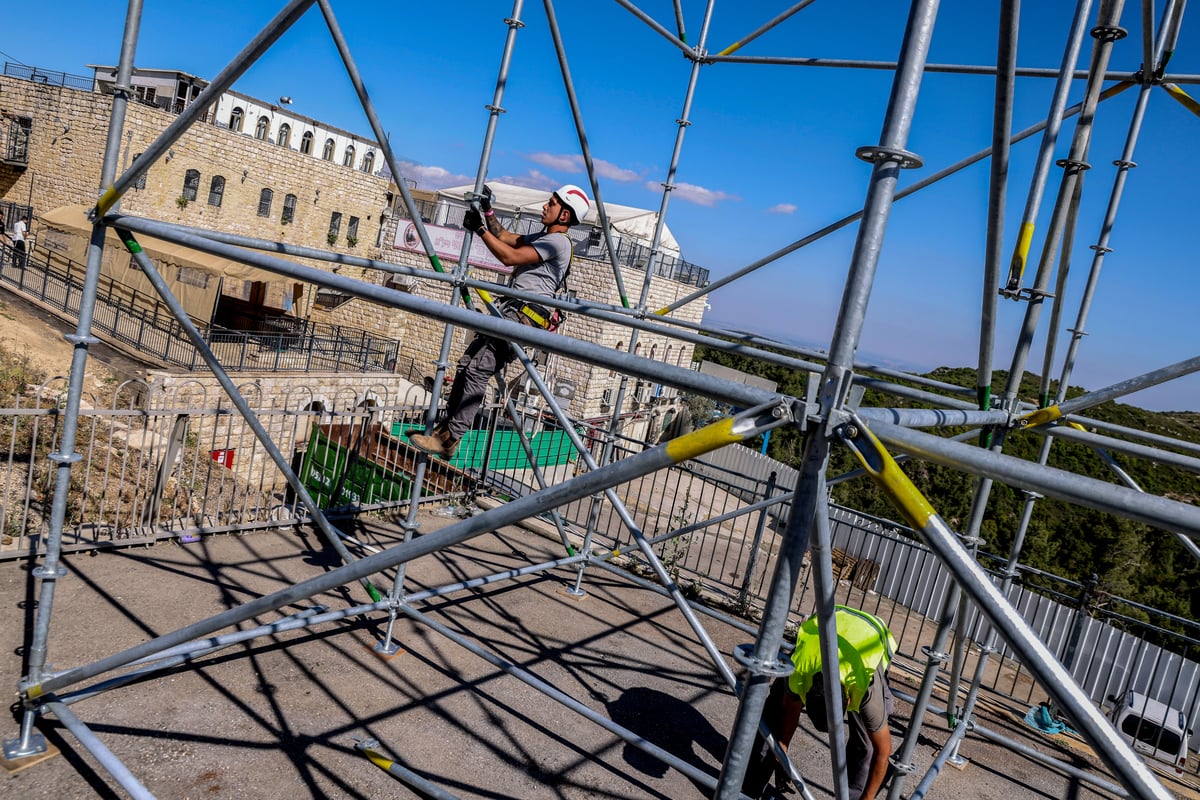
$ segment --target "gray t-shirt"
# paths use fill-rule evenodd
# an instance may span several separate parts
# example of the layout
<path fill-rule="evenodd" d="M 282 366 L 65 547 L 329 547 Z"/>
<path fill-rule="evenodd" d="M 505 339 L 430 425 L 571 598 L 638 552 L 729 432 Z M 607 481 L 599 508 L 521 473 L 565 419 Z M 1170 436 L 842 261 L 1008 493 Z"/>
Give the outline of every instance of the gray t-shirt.
<path fill-rule="evenodd" d="M 515 268 L 510 283 L 512 288 L 551 297 L 556 293 L 569 266 L 572 252 L 572 242 L 564 233 L 552 233 L 541 232 L 522 236 L 524 243 L 533 246 L 543 260 L 534 264 Z"/>

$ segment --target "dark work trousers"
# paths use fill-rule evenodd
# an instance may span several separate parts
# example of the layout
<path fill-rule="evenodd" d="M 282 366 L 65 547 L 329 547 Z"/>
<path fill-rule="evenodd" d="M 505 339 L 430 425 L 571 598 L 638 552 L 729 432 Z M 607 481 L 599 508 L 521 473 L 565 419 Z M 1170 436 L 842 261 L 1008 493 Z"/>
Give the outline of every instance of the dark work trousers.
<path fill-rule="evenodd" d="M 471 425 L 480 408 L 492 376 L 506 367 L 514 357 L 509 341 L 477 334 L 459 359 L 455 378 L 447 401 L 446 416 L 442 423 L 455 441 L 461 439 Z M 506 308 L 503 313 L 506 319 L 519 322 L 522 318 L 517 311 Z"/>
<path fill-rule="evenodd" d="M 863 791 L 869 777 L 874 748 L 859 714 L 852 712 L 847 714 L 845 727 L 846 735 L 847 776 L 850 800 L 861 800 Z M 752 798 L 759 798 L 775 772 L 776 760 L 765 740 L 759 734 L 756 739 L 742 787 L 742 792 Z M 772 685 L 770 693 L 764 707 L 762 718 L 776 736 L 779 729 L 782 706 L 782 692 L 787 691 L 787 678 L 777 678 Z M 885 705 L 890 715 L 892 709 L 892 696 L 884 678 Z"/>

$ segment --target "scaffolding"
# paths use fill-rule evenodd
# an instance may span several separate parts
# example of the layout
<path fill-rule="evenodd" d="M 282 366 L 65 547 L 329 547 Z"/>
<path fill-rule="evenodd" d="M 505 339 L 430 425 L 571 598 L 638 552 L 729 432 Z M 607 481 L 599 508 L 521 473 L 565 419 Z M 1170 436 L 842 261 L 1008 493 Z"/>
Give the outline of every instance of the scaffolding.
<path fill-rule="evenodd" d="M 219 631 L 328 590 L 359 581 L 371 603 L 288 620 L 296 628 L 367 613 L 387 617 L 380 655 L 396 653 L 393 626 L 399 615 L 413 617 L 699 781 L 724 800 L 738 797 L 771 679 L 793 670 L 780 647 L 804 557 L 811 552 L 823 659 L 837 661 L 827 469 L 832 448 L 846 448 L 954 576 L 911 718 L 924 719 L 942 663 L 950 661 L 953 734 L 911 797 L 923 796 L 970 729 L 987 650 L 960 703 L 964 639 L 946 647 L 972 606 L 990 621 L 992 643 L 1001 636 L 1090 743 L 1130 797 L 1166 799 L 1168 793 L 1009 602 L 976 561 L 982 518 L 993 480 L 1023 488 L 1029 499 L 1007 566 L 1013 575 L 1032 503 L 1044 495 L 1173 531 L 1191 554 L 1199 556 L 1200 508 L 1144 492 L 1124 475 L 1125 488 L 1048 467 L 1045 460 L 1056 437 L 1076 438 L 1097 449 L 1130 452 L 1131 445 L 1113 437 L 1074 430 L 1093 406 L 1200 370 L 1199 356 L 1067 400 L 1066 392 L 1149 94 L 1161 84 L 1180 102 L 1191 101 L 1178 85 L 1195 79 L 1165 74 L 1185 4 L 1168 0 L 1156 26 L 1150 3 L 1142 4 L 1144 69 L 1104 91 L 1112 45 L 1126 35 L 1120 24 L 1123 0 L 1102 0 L 1092 22 L 1090 0 L 1080 0 L 1059 71 L 1016 69 L 1017 1 L 1003 1 L 998 43 L 992 146 L 901 190 L 900 171 L 924 165 L 906 146 L 925 72 L 979 69 L 926 64 L 938 1 L 912 1 L 897 63 L 820 61 L 826 66 L 888 68 L 895 74 L 878 142 L 856 150 L 871 167 L 863 208 L 660 310 L 646 304 L 702 66 L 733 62 L 810 64 L 808 60 L 733 55 L 745 44 L 804 10 L 803 0 L 736 43 L 712 55 L 707 40 L 715 0 L 708 0 L 695 44 L 688 44 L 679 2 L 673 32 L 627 0 L 616 1 L 691 60 L 643 285 L 636 297 L 624 287 L 568 57 L 551 0 L 543 4 L 622 306 L 556 301 L 504 289 L 504 294 L 629 326 L 627 353 L 505 321 L 490 301 L 502 288 L 466 276 L 469 236 L 454 270 L 442 266 L 418 213 L 411 218 L 435 274 L 455 290 L 449 305 L 295 263 L 280 256 L 330 257 L 317 251 L 120 214 L 119 199 L 209 107 L 312 6 L 318 6 L 393 176 L 403 175 L 328 0 L 291 0 L 122 175 L 117 163 L 142 8 L 142 0 L 129 0 L 80 313 L 58 448 L 47 545 L 33 576 L 40 580 L 36 621 L 30 638 L 19 736 L 4 743 L 8 760 L 36 757 L 47 748 L 34 723 L 40 713 L 55 715 L 131 797 L 154 796 L 70 709 L 62 691 L 151 659 L 154 665 L 120 674 L 71 697 L 71 702 L 209 652 Z M 432 428 L 456 327 L 508 340 L 529 379 L 574 445 L 587 470 L 551 485 L 538 473 L 540 490 L 418 538 L 417 510 L 428 463 L 418 460 L 401 544 L 355 559 L 137 242 L 149 235 L 446 324 L 425 428 Z M 81 402 L 105 230 L 113 227 L 342 563 L 336 568 L 87 664 L 55 671 L 46 666 L 56 585 L 66 574 L 59 560 Z M 406 564 L 498 528 L 541 515 L 550 515 L 569 554 L 536 569 L 576 568 L 573 593 L 583 594 L 587 567 L 605 565 L 591 544 L 602 503 L 608 503 L 713 664 L 713 671 L 740 698 L 720 776 L 714 780 L 465 638 L 419 614 L 405 590 Z M 735 650 L 736 666 L 727 660 L 613 487 L 787 424 L 804 431 L 804 447 L 782 546 L 755 641 Z M 955 387 L 855 361 L 893 202 L 989 156 L 991 171 L 977 390 L 972 400 Z M 785 346 L 762 337 L 673 320 L 670 312 L 854 222 L 858 227 L 840 308 L 825 353 Z M 533 348 L 615 370 L 623 375 L 614 408 L 620 410 L 629 380 L 646 379 L 747 410 L 645 451 L 616 460 L 587 448 L 524 349 Z M 1055 398 L 1048 381 L 1062 310 L 1054 303 L 1039 403 L 1023 402 L 1017 392 L 1054 278 L 1061 298 L 1097 105 L 1116 92 L 1136 88 L 1138 101 Z M 786 396 L 635 356 L 638 331 L 652 331 L 819 374 L 809 398 Z M 979 476 L 971 518 L 960 533 L 952 529 L 899 469 L 890 450 Z M 1001 279 L 1008 154 L 1012 143 L 1041 133 L 1042 145 L 1006 281 Z M 483 191 L 524 8 L 515 0 L 510 14 L 471 202 Z M 1001 295 L 1025 302 L 1025 316 L 1002 395 L 991 397 L 996 302 Z M 1039 207 L 1048 186 L 1053 147 L 1065 120 L 1079 114 L 1032 283 L 1024 283 Z M 1057 85 L 1045 123 L 1010 133 L 1016 76 L 1053 77 Z M 835 798 L 849 798 L 842 733 L 843 701 L 832 670 L 824 671 Z M 451 797 L 444 789 L 379 755 L 376 742 L 359 749 L 399 779 L 430 796 Z M 593 504 L 581 547 L 574 548 L 555 509 L 585 499 Z M 854 387 L 866 386 L 933 405 L 931 409 L 861 407 Z M 1005 438 L 1031 432 L 1045 436 L 1040 464 L 1004 455 Z M 897 769 L 888 797 L 899 798 L 921 728 L 912 725 L 892 760 Z M 975 447 L 921 430 L 956 426 L 982 429 L 986 446 Z M 429 278 L 431 273 L 373 260 L 338 257 L 339 262 Z M 1082 103 L 1066 108 L 1067 87 L 1082 76 L 1088 84 Z M 218 636 L 222 644 L 277 632 L 279 625 Z M 805 797 L 811 796 L 803 778 L 778 747 L 775 754 Z M 1090 63 L 1081 75 L 1075 65 L 1087 31 L 1093 39 Z M 1140 444 L 1138 454 L 1149 459 L 1195 461 Z M 371 581 L 394 569 L 391 586 L 383 590 Z M 406 181 L 397 182 L 407 208 L 415 208 Z M 472 291 L 491 314 L 473 311 Z"/>

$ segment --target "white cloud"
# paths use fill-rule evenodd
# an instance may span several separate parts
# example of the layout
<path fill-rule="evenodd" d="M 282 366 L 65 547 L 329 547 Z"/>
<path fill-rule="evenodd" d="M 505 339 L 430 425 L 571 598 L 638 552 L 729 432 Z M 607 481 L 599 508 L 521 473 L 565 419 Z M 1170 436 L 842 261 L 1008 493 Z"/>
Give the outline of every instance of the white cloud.
<path fill-rule="evenodd" d="M 540 152 L 528 155 L 528 159 L 551 170 L 576 174 L 586 173 L 586 165 L 581 155 L 565 155 Z M 624 168 L 602 159 L 593 159 L 597 177 L 622 182 L 634 182 L 641 178 L 640 174 L 632 170 Z"/>
<path fill-rule="evenodd" d="M 561 155 L 540 152 L 531 154 L 527 157 L 534 162 L 550 169 L 565 172 L 576 173 L 583 170 L 582 158 L 579 156 Z"/>
<path fill-rule="evenodd" d="M 510 176 L 502 176 L 494 178 L 497 183 L 502 183 L 534 189 L 544 190 L 549 193 L 560 186 L 561 182 L 550 177 L 538 170 L 532 170 L 524 175 Z"/>
<path fill-rule="evenodd" d="M 401 160 L 397 165 L 405 178 L 417 181 L 418 189 L 433 190 L 473 183 L 473 177 L 453 173 L 443 167 L 423 165 Z"/>
<path fill-rule="evenodd" d="M 603 178 L 614 180 L 620 182 L 634 182 L 641 178 L 640 174 L 631 170 L 623 168 L 601 159 L 595 159 L 594 164 L 597 176 Z"/>
<path fill-rule="evenodd" d="M 787 214 L 793 214 L 798 210 L 798 206 L 791 203 L 781 203 L 767 209 L 770 213 Z"/>
<path fill-rule="evenodd" d="M 737 196 L 687 183 L 677 183 L 672 193 L 674 197 L 684 201 L 707 207 L 714 207 L 719 203 L 726 200 L 741 200 Z M 662 189 L 661 183 L 649 181 L 645 183 L 645 188 L 652 192 L 659 193 Z"/>

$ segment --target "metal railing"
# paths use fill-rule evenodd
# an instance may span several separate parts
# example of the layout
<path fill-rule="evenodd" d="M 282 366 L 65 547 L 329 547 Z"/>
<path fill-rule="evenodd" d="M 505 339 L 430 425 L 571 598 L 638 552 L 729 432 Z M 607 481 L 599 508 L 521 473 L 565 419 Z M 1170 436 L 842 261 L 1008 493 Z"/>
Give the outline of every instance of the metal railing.
<path fill-rule="evenodd" d="M 69 88 L 91 91 L 93 87 L 93 81 L 91 77 L 75 75 L 7 61 L 4 65 L 4 75 L 50 86 L 61 86 Z"/>
<path fill-rule="evenodd" d="M 701 287 L 709 283 L 710 271 L 665 252 L 661 252 L 653 274 L 684 284 Z M 617 249 L 616 260 L 619 265 L 645 272 L 651 250 L 639 240 L 613 231 L 613 241 Z M 593 237 L 590 232 L 596 229 L 590 226 L 575 226 L 567 232 L 576 255 L 604 262 L 608 260 L 607 250 L 603 237 Z M 454 204 L 445 204 L 444 218 L 439 218 L 439 203 L 414 199 L 418 214 L 426 223 L 460 227 L 467 208 Z M 497 210 L 496 214 L 510 231 L 522 235 L 541 230 L 540 219 Z M 400 202 L 395 208 L 401 217 L 413 218 L 404 203 Z"/>
<path fill-rule="evenodd" d="M 795 484 L 793 469 L 735 444 L 704 457 L 621 486 L 616 491 L 647 538 L 684 530 L 656 546 L 656 552 L 680 585 L 717 600 L 742 613 L 753 614 L 766 595 L 789 506 L 787 498 Z M 1119 598 L 1099 595 L 1080 584 L 1030 568 L 1018 567 L 1018 579 L 1007 596 L 1098 706 L 1132 689 L 1183 711 L 1193 726 L 1200 715 L 1200 623 Z M 902 641 L 925 643 L 932 640 L 935 623 L 954 578 L 908 526 L 834 505 L 830 509 L 837 601 L 867 610 L 883 618 Z M 1048 696 L 1016 653 L 1004 644 L 989 663 L 982 686 L 994 693 L 1031 706 Z M 607 507 L 600 514 L 598 547 L 618 549 L 639 560 L 632 536 Z M 975 610 L 961 634 L 971 643 L 962 674 L 970 676 L 990 636 L 987 621 Z M 811 569 L 804 567 L 792 612 L 795 623 L 816 609 Z M 558 509 L 565 522 L 585 530 L 591 502 L 580 501 Z M 1005 559 L 982 553 L 981 562 L 997 587 L 1002 584 Z M 507 493 L 518 494 L 534 489 L 531 481 L 504 476 L 502 483 Z M 778 467 L 764 478 L 747 469 L 746 454 Z M 603 435 L 585 431 L 584 438 L 597 459 L 604 446 Z M 614 442 L 618 459 L 645 447 L 637 441 Z M 901 650 L 914 663 L 926 663 L 917 649 Z M 1200 775 L 1200 765 L 1193 758 L 1188 769 Z M 1193 736 L 1192 749 L 1200 745 L 1200 737 Z"/>
<path fill-rule="evenodd" d="M 77 449 L 83 458 L 74 474 L 65 532 L 69 550 L 105 547 L 221 531 L 287 526 L 309 521 L 263 448 L 216 390 L 187 385 L 168 395 L 154 396 L 146 385 L 132 380 L 83 408 Z M 689 593 L 753 616 L 766 596 L 783 526 L 776 520 L 784 499 L 794 485 L 770 475 L 762 480 L 718 465 L 688 462 L 614 488 L 674 579 Z M 1200 712 L 1200 624 L 1117 598 L 1098 598 L 1083 585 L 1025 568 L 1008 597 L 1096 703 L 1134 689 L 1183 710 L 1193 721 Z M 935 620 L 953 578 L 933 554 L 901 524 L 834 506 L 830 517 L 838 600 L 881 616 L 897 636 L 903 657 L 923 664 L 918 646 L 932 637 Z M 51 496 L 53 464 L 48 457 L 56 445 L 63 380 L 55 378 L 0 413 L 0 486 L 0 558 L 23 558 L 40 548 Z M 348 389 L 334 398 L 318 398 L 304 388 L 254 410 L 286 458 L 299 466 L 315 424 L 362 426 L 366 420 L 387 433 L 423 419 L 422 398 L 390 396 L 381 388 L 370 397 Z M 1014 652 L 1002 648 L 988 663 L 983 688 L 1026 705 L 1039 702 L 1046 694 Z M 597 516 L 597 550 L 637 554 L 630 532 L 606 503 Z M 496 487 L 504 496 L 518 496 L 534 489 L 531 469 L 490 471 L 485 468 L 477 484 Z M 964 672 L 969 676 L 989 633 L 986 621 L 973 615 L 962 633 L 971 642 Z M 557 508 L 567 526 L 581 533 L 592 513 L 590 498 Z M 805 567 L 792 611 L 794 623 L 814 609 L 811 569 Z M 597 459 L 606 446 L 605 432 L 581 424 L 581 438 Z M 548 483 L 568 479 L 580 466 L 576 460 L 543 470 Z M 619 458 L 642 450 L 644 443 L 620 439 L 611 443 Z M 401 500 L 340 510 L 354 514 L 403 506 Z M 636 572 L 644 565 L 636 555 L 624 565 Z M 398 453 L 406 446 L 397 438 L 389 447 Z"/>
<path fill-rule="evenodd" d="M 193 318 L 192 323 L 201 331 L 226 369 L 232 372 L 259 371 L 328 372 L 386 372 L 403 375 L 410 381 L 419 383 L 422 379 L 412 358 L 399 355 L 399 342 L 377 337 L 363 330 L 284 317 L 265 318 L 263 331 L 228 330 Z M 164 366 L 194 370 L 204 368 L 203 360 L 172 315 L 157 297 L 150 297 L 108 277 L 101 276 L 93 321 L 98 335 L 136 350 L 140 357 Z M 68 319 L 78 315 L 85 271 L 84 265 L 58 254 L 35 248 L 21 265 L 8 247 L 0 244 L 0 283 L 59 311 Z"/>

